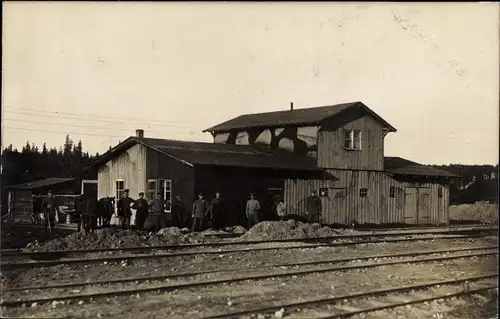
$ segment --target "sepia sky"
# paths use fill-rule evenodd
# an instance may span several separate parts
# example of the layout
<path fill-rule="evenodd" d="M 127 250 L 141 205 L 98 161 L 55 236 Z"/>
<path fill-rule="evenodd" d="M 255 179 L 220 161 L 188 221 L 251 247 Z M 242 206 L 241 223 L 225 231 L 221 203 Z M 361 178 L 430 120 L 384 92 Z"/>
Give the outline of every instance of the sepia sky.
<path fill-rule="evenodd" d="M 28 140 L 38 145 L 60 146 L 67 132 L 75 140 L 81 139 L 85 148 L 91 153 L 102 152 L 133 134 L 136 128 L 144 128 L 146 136 L 211 142 L 211 136 L 200 131 L 241 114 L 288 109 L 292 100 L 296 109 L 361 100 L 399 130 L 386 136 L 385 155 L 403 157 L 425 164 L 498 164 L 499 76 L 499 4 L 459 3 L 276 3 L 224 3 L 8 2 L 3 4 L 2 144 L 22 147 Z"/>

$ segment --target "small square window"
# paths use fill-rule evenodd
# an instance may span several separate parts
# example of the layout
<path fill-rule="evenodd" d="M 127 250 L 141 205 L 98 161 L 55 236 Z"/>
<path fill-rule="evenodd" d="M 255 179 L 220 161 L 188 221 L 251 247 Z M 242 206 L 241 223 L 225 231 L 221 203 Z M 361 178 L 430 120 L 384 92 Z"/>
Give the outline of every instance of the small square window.
<path fill-rule="evenodd" d="M 359 196 L 362 197 L 367 197 L 367 195 L 368 189 L 366 188 L 361 188 L 359 191 Z"/>
<path fill-rule="evenodd" d="M 390 197 L 393 198 L 395 197 L 396 189 L 394 186 L 391 186 L 390 189 Z"/>
<path fill-rule="evenodd" d="M 344 148 L 350 150 L 361 150 L 361 130 L 344 129 Z"/>

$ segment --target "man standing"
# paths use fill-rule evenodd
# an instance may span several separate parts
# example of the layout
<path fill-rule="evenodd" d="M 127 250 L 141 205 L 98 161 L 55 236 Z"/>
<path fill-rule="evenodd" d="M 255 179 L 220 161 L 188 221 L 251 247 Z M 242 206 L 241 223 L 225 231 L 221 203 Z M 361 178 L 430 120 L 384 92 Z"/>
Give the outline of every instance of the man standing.
<path fill-rule="evenodd" d="M 286 206 L 280 196 L 277 196 L 276 199 L 277 202 L 276 207 L 276 212 L 280 220 L 283 220 L 286 212 Z"/>
<path fill-rule="evenodd" d="M 246 207 L 246 215 L 248 222 L 248 229 L 249 229 L 259 222 L 258 213 L 261 208 L 260 205 L 259 201 L 255 199 L 254 193 L 250 193 L 250 198 L 247 202 Z"/>
<path fill-rule="evenodd" d="M 129 196 L 129 191 L 130 190 L 126 189 L 123 192 L 123 197 L 119 200 L 117 204 L 118 208 L 118 216 L 120 219 L 120 223 L 122 228 L 125 229 L 129 227 L 132 213 L 131 210 L 131 206 L 135 201 L 131 198 Z"/>
<path fill-rule="evenodd" d="M 307 199 L 306 206 L 306 216 L 309 221 L 309 222 L 313 223 L 314 222 L 319 222 L 319 218 L 321 214 L 322 208 L 321 199 L 317 194 L 315 190 L 313 190 L 311 194 Z"/>
<path fill-rule="evenodd" d="M 148 216 L 148 209 L 149 209 L 147 201 L 144 198 L 144 192 L 140 192 L 139 195 L 139 199 L 136 200 L 133 206 L 134 209 L 136 209 L 136 215 L 135 224 L 137 229 L 140 230 L 144 229 L 144 225 L 146 220 Z"/>
<path fill-rule="evenodd" d="M 55 218 L 59 208 L 57 204 L 56 198 L 53 195 L 51 190 L 48 191 L 48 195 L 42 202 L 42 207 L 44 215 L 44 228 L 46 232 L 47 230 L 51 232 L 55 225 Z"/>
<path fill-rule="evenodd" d="M 165 211 L 165 201 L 163 198 L 163 194 L 159 191 L 156 196 L 156 199 L 152 201 L 151 205 L 152 209 L 151 220 L 151 225 L 154 230 L 158 230 L 165 227 L 166 222 Z"/>
<path fill-rule="evenodd" d="M 193 221 L 192 228 L 192 232 L 194 232 L 199 229 L 202 228 L 203 222 L 204 217 L 209 213 L 210 208 L 206 200 L 204 200 L 203 195 L 201 192 L 199 195 L 198 193 L 198 199 L 194 202 L 193 206 L 192 215 Z"/>
<path fill-rule="evenodd" d="M 220 229 L 224 227 L 225 219 L 224 212 L 223 201 L 220 197 L 220 193 L 218 192 L 217 192 L 214 199 L 212 201 L 210 207 L 210 211 L 214 229 Z"/>
<path fill-rule="evenodd" d="M 183 202 L 182 201 L 180 196 L 176 196 L 176 198 L 172 205 L 172 212 L 174 224 L 179 228 L 187 227 L 186 226 L 187 217 L 187 213 Z"/>

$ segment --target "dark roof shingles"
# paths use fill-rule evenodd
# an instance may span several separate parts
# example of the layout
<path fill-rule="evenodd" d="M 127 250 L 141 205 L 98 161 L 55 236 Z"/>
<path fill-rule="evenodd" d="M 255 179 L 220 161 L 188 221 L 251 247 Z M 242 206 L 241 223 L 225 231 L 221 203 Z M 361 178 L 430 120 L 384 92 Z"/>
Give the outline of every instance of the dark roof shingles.
<path fill-rule="evenodd" d="M 227 121 L 204 130 L 203 132 L 221 132 L 237 129 L 241 129 L 255 127 L 276 127 L 288 125 L 316 125 L 327 118 L 331 117 L 353 107 L 359 107 L 376 118 L 395 133 L 396 129 L 360 101 L 355 102 L 351 102 L 333 105 L 300 109 L 280 111 L 242 115 Z"/>
<path fill-rule="evenodd" d="M 259 127 L 261 126 L 266 127 L 287 125 L 300 124 L 313 124 L 319 122 L 325 118 L 336 114 L 351 106 L 361 102 L 350 102 L 341 104 L 326 106 L 300 109 L 269 112 L 264 113 L 248 114 L 242 115 L 204 130 L 203 132 L 212 131 L 220 131 L 240 128 Z"/>
<path fill-rule="evenodd" d="M 414 162 L 398 157 L 384 157 L 384 168 L 387 172 L 398 175 L 409 175 L 432 176 L 455 177 L 459 177 L 452 173 L 435 168 L 430 166 L 424 165 Z"/>
<path fill-rule="evenodd" d="M 194 165 L 207 165 L 228 166 L 270 168 L 279 169 L 312 170 L 318 170 L 316 162 L 313 158 L 305 156 L 300 156 L 288 151 L 272 151 L 265 147 L 253 145 L 237 145 L 180 141 L 146 138 L 142 138 L 138 141 L 146 145 L 170 155 L 178 159 L 183 160 Z"/>

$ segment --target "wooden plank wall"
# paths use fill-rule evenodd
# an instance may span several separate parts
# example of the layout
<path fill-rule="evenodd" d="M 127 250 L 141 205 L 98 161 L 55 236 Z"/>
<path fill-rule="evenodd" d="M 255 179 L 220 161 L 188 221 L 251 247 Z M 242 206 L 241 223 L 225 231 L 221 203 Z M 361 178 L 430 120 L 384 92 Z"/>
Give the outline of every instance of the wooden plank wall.
<path fill-rule="evenodd" d="M 405 188 L 416 185 L 406 182 L 401 182 L 382 172 L 372 171 L 328 170 L 333 175 L 339 179 L 332 181 L 297 179 L 289 179 L 285 181 L 285 201 L 291 212 L 303 215 L 305 211 L 305 201 L 312 189 L 328 188 L 328 196 L 322 198 L 323 210 L 323 222 L 329 224 L 349 224 L 354 221 L 361 224 L 365 223 L 374 224 L 388 224 L 392 223 L 403 224 L 408 222 L 405 216 L 405 202 L 414 199 L 405 197 Z M 436 224 L 448 224 L 447 214 L 449 198 L 449 186 L 435 183 L 419 183 L 415 186 L 424 187 L 429 187 L 429 223 Z M 359 197 L 360 188 L 367 188 L 367 197 Z M 443 188 L 443 198 L 438 198 L 438 187 Z M 390 187 L 394 187 L 396 197 L 390 197 Z"/>
<path fill-rule="evenodd" d="M 158 180 L 159 179 L 170 179 L 172 182 L 172 199 L 174 199 L 178 196 L 180 196 L 183 202 L 190 207 L 194 200 L 194 169 L 191 167 L 176 160 L 151 149 L 147 149 L 147 163 L 146 174 L 147 180 L 152 179 Z"/>
<path fill-rule="evenodd" d="M 355 119 L 339 119 L 334 122 L 323 125 L 318 134 L 317 158 L 319 167 L 326 168 L 369 170 L 373 170 L 384 171 L 384 135 L 383 126 L 370 115 L 366 115 Z M 344 149 L 344 129 L 348 129 L 361 130 L 361 150 L 348 150 Z"/>
<path fill-rule="evenodd" d="M 10 190 L 11 198 L 11 211 L 14 217 L 13 220 L 15 222 L 30 222 L 30 217 L 33 211 L 32 192 L 30 191 Z"/>
<path fill-rule="evenodd" d="M 133 198 L 137 198 L 140 191 L 145 192 L 147 186 L 146 171 L 146 159 L 147 149 L 143 145 L 137 144 L 104 165 L 99 169 L 98 176 L 98 199 L 107 196 L 116 197 L 116 179 L 123 179 L 125 187 L 130 190 L 130 196 Z M 135 216 L 135 211 L 131 221 L 134 222 Z M 113 223 L 117 222 L 114 218 Z"/>

